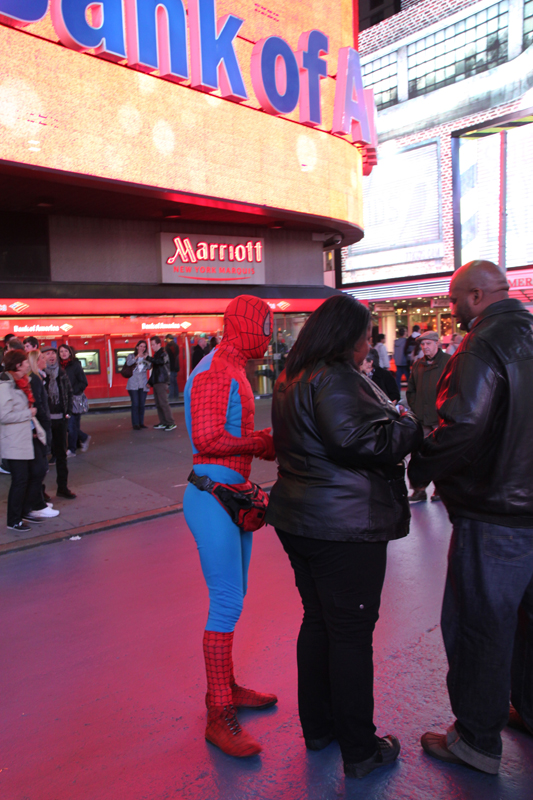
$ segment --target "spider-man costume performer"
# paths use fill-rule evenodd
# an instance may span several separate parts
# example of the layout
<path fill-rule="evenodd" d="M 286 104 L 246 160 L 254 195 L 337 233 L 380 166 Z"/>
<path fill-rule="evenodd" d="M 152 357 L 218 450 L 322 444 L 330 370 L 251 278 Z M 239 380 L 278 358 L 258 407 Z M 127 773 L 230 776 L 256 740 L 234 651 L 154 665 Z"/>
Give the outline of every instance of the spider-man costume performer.
<path fill-rule="evenodd" d="M 266 302 L 251 296 L 241 295 L 230 302 L 224 316 L 224 333 L 221 343 L 196 366 L 186 385 L 184 394 L 186 424 L 192 442 L 194 470 L 198 476 L 206 475 L 214 481 L 229 484 L 242 484 L 249 478 L 253 456 L 272 461 L 275 457 L 270 429 L 254 432 L 254 397 L 244 369 L 248 358 L 262 358 L 270 342 L 272 329 L 272 313 Z M 245 756 L 258 754 L 262 747 L 239 725 L 235 712 L 236 707 L 264 708 L 277 703 L 276 695 L 260 693 L 237 686 L 233 674 L 232 649 L 234 627 L 241 614 L 246 589 L 253 534 L 237 527 L 227 512 L 212 495 L 189 484 L 185 492 L 183 505 L 185 517 L 197 543 L 203 573 L 209 590 L 210 606 L 203 643 L 207 677 L 207 695 L 208 721 L 205 738 L 230 755 Z"/>

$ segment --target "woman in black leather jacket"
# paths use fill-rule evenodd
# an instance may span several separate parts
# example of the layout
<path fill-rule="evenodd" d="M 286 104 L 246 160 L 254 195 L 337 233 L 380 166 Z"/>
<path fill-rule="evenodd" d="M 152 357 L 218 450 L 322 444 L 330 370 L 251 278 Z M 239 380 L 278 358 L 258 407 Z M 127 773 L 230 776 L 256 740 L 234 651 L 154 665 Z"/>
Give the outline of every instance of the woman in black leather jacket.
<path fill-rule="evenodd" d="M 70 457 L 76 456 L 76 450 L 80 441 L 81 452 L 87 452 L 89 445 L 91 436 L 81 430 L 81 413 L 78 411 L 75 398 L 81 397 L 88 385 L 88 381 L 86 377 L 81 363 L 76 356 L 73 348 L 68 345 L 60 345 L 58 353 L 61 367 L 65 370 L 71 386 L 73 395 L 73 409 L 68 421 L 68 445 L 67 456 Z"/>
<path fill-rule="evenodd" d="M 385 573 L 387 541 L 407 535 L 410 515 L 402 459 L 421 444 L 423 436 L 419 423 L 408 413 L 400 413 L 380 390 L 358 370 L 368 352 L 371 330 L 369 310 L 349 295 L 331 297 L 307 320 L 275 386 L 273 401 L 273 438 L 279 464 L 278 479 L 271 492 L 267 521 L 274 526 L 294 569 L 304 609 L 304 616 L 297 644 L 299 713 L 307 749 L 319 750 L 338 738 L 347 776 L 362 777 L 377 767 L 396 760 L 401 745 L 395 736 L 376 737 L 373 721 L 373 678 L 372 641 Z"/>

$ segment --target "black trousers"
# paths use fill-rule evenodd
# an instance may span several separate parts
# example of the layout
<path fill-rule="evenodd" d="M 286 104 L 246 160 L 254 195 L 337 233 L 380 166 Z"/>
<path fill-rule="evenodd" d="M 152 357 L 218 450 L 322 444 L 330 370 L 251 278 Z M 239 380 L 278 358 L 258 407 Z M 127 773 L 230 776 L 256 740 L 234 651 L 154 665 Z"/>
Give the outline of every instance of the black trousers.
<path fill-rule="evenodd" d="M 68 489 L 67 447 L 67 419 L 62 419 L 58 420 L 52 419 L 51 424 L 52 431 L 51 450 L 52 455 L 56 460 L 56 466 L 57 486 L 58 490 L 62 491 Z"/>
<path fill-rule="evenodd" d="M 386 542 L 344 542 L 313 539 L 292 535 L 276 529 L 293 568 L 304 611 L 297 647 L 299 716 L 305 738 L 321 738 L 331 733 L 338 739 L 344 762 L 355 763 L 371 757 L 376 751 L 375 727 L 373 721 L 373 632 L 378 616 L 386 565 Z"/>
<path fill-rule="evenodd" d="M 34 460 L 8 459 L 11 476 L 11 484 L 8 496 L 7 525 L 12 526 L 20 522 L 29 511 L 43 507 L 42 498 L 42 482 L 47 471 L 46 450 L 38 439 L 34 438 Z"/>

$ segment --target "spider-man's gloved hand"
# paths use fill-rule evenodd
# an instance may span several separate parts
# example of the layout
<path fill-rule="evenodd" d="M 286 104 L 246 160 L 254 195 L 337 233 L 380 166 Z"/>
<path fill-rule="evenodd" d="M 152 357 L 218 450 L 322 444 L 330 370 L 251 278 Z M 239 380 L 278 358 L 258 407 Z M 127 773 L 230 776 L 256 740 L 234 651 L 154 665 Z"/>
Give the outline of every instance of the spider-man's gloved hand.
<path fill-rule="evenodd" d="M 257 444 L 254 450 L 254 455 L 263 460 L 271 461 L 275 460 L 276 456 L 273 439 L 270 433 L 271 428 L 267 428 L 259 431 L 255 431 L 252 435 L 252 437 Z"/>

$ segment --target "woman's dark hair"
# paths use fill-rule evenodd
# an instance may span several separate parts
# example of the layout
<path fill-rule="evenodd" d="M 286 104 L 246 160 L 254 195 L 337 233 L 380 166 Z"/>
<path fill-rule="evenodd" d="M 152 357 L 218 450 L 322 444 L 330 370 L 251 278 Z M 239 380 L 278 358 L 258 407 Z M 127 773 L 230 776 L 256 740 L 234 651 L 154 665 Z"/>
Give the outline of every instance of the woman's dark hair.
<path fill-rule="evenodd" d="M 148 349 L 146 343 L 147 342 L 143 339 L 144 340 L 139 340 L 136 346 L 135 345 L 134 353 L 136 357 L 138 354 L 139 348 L 141 344 L 144 344 L 146 348 L 147 351 Z"/>
<path fill-rule="evenodd" d="M 59 351 L 60 349 L 64 349 L 68 351 L 70 360 L 74 360 L 75 356 L 75 352 L 73 348 L 67 344 L 60 344 L 57 349 L 58 355 L 59 357 Z"/>
<path fill-rule="evenodd" d="M 28 358 L 28 354 L 23 350 L 19 350 L 17 349 L 8 351 L 4 356 L 4 366 L 6 371 L 12 372 L 17 371 L 20 364 L 24 362 Z"/>
<path fill-rule="evenodd" d="M 312 313 L 301 330 L 297 339 L 288 356 L 285 369 L 288 378 L 292 378 L 305 368 L 314 367 L 320 360 L 327 363 L 349 361 L 353 361 L 353 351 L 357 342 L 366 335 L 371 318 L 368 308 L 350 295 L 345 294 L 328 298 L 319 308 Z"/>

